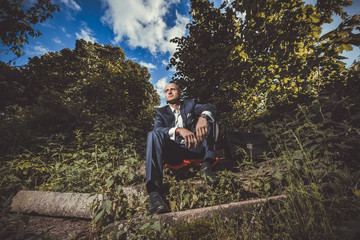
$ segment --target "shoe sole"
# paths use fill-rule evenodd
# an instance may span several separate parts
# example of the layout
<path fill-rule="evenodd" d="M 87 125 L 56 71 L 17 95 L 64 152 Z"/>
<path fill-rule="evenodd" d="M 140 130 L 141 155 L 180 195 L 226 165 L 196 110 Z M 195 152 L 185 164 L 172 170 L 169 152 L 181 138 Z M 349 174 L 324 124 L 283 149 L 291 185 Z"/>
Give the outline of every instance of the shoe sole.
<path fill-rule="evenodd" d="M 167 213 L 171 211 L 167 208 L 168 207 L 163 206 L 160 206 L 159 208 L 151 212 L 148 212 L 148 215 L 158 214 Z"/>

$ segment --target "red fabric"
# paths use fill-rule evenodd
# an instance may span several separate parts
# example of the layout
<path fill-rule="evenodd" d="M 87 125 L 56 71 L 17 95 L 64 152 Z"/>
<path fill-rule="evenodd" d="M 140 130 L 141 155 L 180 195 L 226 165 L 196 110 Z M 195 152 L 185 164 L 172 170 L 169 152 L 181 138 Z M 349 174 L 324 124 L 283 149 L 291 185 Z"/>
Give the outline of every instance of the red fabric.
<path fill-rule="evenodd" d="M 202 159 L 184 159 L 182 164 L 178 165 L 165 164 L 164 167 L 164 168 L 168 168 L 172 169 L 177 170 L 181 168 L 189 165 L 193 163 L 194 164 L 200 166 L 202 165 Z M 212 165 L 213 168 L 218 162 L 219 160 L 219 158 L 216 158 L 214 163 Z"/>

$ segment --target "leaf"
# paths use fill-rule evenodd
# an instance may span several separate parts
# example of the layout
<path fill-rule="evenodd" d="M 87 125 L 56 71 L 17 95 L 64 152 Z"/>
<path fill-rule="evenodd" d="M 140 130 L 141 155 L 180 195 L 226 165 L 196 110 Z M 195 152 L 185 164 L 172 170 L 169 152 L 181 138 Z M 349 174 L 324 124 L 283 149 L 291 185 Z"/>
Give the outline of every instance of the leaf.
<path fill-rule="evenodd" d="M 182 195 L 183 194 L 185 190 L 185 186 L 183 185 L 182 184 L 180 191 L 180 195 Z"/>
<path fill-rule="evenodd" d="M 116 188 L 117 193 L 120 195 L 122 193 L 122 189 L 121 185 L 117 185 Z"/>
<path fill-rule="evenodd" d="M 118 237 L 118 238 L 123 235 L 127 233 L 124 231 L 119 231 L 116 233 L 116 237 Z"/>
<path fill-rule="evenodd" d="M 140 198 L 140 202 L 143 203 L 149 198 L 149 195 L 145 195 L 147 196 L 141 196 Z"/>
<path fill-rule="evenodd" d="M 172 210 L 176 210 L 176 206 L 177 206 L 175 201 L 171 201 L 170 204 L 171 211 Z"/>
<path fill-rule="evenodd" d="M 135 175 L 133 174 L 135 173 L 129 173 L 128 176 L 128 178 L 130 181 L 133 180 Z"/>
<path fill-rule="evenodd" d="M 151 228 L 158 232 L 162 231 L 161 230 L 161 224 L 159 220 L 157 221 L 155 221 L 151 226 Z"/>
<path fill-rule="evenodd" d="M 190 197 L 190 194 L 186 193 L 188 194 L 185 194 L 184 199 L 184 203 L 188 202 Z"/>
<path fill-rule="evenodd" d="M 106 184 L 109 189 L 112 185 L 113 185 L 114 181 L 111 176 L 107 179 L 106 180 Z"/>
<path fill-rule="evenodd" d="M 264 189 L 266 192 L 270 190 L 271 186 L 270 183 L 266 183 L 264 186 Z"/>
<path fill-rule="evenodd" d="M 299 150 L 295 151 L 293 154 L 293 158 L 299 160 L 303 158 L 303 153 Z"/>
<path fill-rule="evenodd" d="M 150 223 L 147 223 L 143 224 L 140 228 L 140 230 L 143 230 L 149 227 L 150 225 Z"/>
<path fill-rule="evenodd" d="M 347 51 L 352 51 L 353 49 L 352 45 L 350 44 L 346 44 L 342 45 L 344 50 Z"/>
<path fill-rule="evenodd" d="M 282 181 L 283 177 L 283 174 L 281 172 L 277 172 L 273 175 L 277 180 Z"/>
<path fill-rule="evenodd" d="M 105 212 L 103 208 L 99 213 L 98 212 L 94 219 L 94 222 L 97 223 L 101 217 L 102 217 Z"/>
<path fill-rule="evenodd" d="M 353 192 L 356 196 L 360 198 L 360 190 L 358 189 L 354 190 L 353 191 Z"/>
<path fill-rule="evenodd" d="M 107 212 L 106 213 L 110 214 L 111 211 L 112 201 L 108 199 L 106 200 L 102 203 L 102 205 L 103 209 Z"/>

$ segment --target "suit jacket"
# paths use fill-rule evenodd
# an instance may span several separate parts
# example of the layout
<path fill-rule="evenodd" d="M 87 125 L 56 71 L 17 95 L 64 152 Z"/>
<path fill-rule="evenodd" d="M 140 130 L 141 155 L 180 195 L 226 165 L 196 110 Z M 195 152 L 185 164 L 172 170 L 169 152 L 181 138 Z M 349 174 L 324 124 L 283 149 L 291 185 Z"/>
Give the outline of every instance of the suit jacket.
<path fill-rule="evenodd" d="M 207 104 L 199 104 L 193 99 L 188 99 L 181 102 L 180 113 L 184 124 L 184 128 L 191 130 L 193 129 L 196 123 L 197 118 L 200 116 L 203 111 L 207 111 L 211 112 L 214 118 L 216 117 L 216 109 L 214 105 L 209 103 Z M 154 125 L 154 130 L 162 132 L 168 136 L 169 130 L 173 127 L 175 127 L 175 118 L 174 114 L 171 110 L 170 106 L 167 105 L 156 110 Z"/>

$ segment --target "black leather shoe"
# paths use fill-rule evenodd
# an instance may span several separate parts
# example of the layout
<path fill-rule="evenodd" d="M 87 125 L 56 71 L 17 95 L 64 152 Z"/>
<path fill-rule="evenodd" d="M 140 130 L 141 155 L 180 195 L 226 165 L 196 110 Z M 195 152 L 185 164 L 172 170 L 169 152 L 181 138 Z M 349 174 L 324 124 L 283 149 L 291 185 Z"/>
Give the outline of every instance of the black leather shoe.
<path fill-rule="evenodd" d="M 214 183 L 218 183 L 218 179 L 215 176 L 211 169 L 211 164 L 208 162 L 203 162 L 201 168 L 201 172 L 205 175 L 206 179 L 210 181 L 210 182 L 216 184 Z"/>
<path fill-rule="evenodd" d="M 148 215 L 165 213 L 170 212 L 170 211 L 168 207 L 163 200 L 158 192 L 151 192 L 150 195 L 150 206 L 148 210 Z"/>

